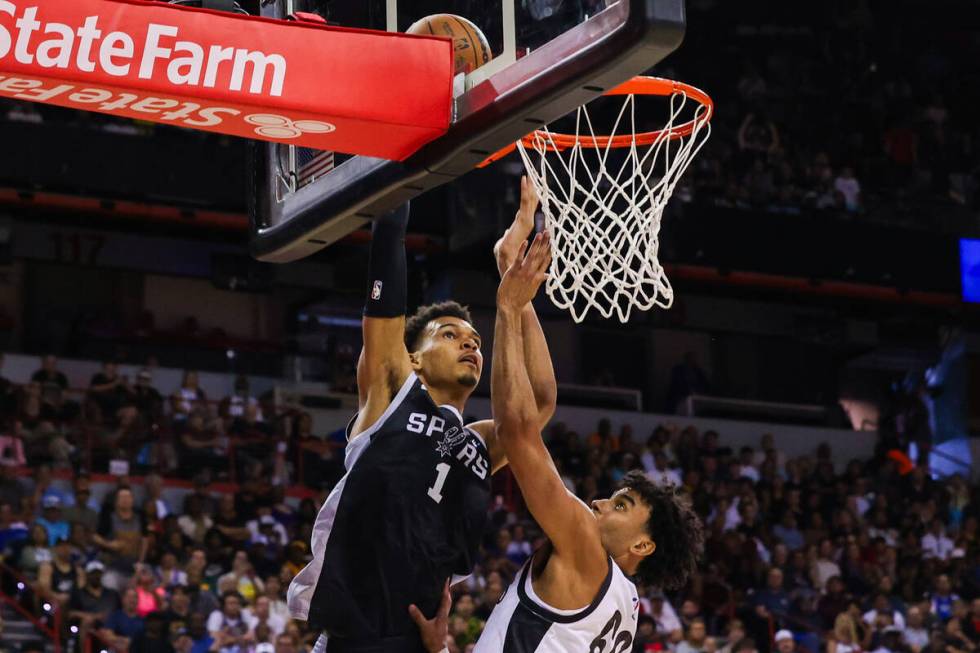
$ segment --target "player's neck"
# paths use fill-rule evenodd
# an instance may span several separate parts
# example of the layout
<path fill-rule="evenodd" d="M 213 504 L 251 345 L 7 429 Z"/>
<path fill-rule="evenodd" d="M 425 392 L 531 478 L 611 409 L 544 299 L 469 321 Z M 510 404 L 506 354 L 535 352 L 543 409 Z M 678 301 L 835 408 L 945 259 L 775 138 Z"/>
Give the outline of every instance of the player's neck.
<path fill-rule="evenodd" d="M 642 559 L 627 552 L 626 552 L 616 556 L 611 556 L 614 562 L 628 578 L 635 575 Z"/>
<path fill-rule="evenodd" d="M 464 411 L 466 402 L 472 392 L 472 389 L 460 387 L 454 388 L 445 388 L 435 387 L 427 385 L 426 388 L 433 401 L 438 405 L 449 405 L 453 407 L 462 415 Z"/>

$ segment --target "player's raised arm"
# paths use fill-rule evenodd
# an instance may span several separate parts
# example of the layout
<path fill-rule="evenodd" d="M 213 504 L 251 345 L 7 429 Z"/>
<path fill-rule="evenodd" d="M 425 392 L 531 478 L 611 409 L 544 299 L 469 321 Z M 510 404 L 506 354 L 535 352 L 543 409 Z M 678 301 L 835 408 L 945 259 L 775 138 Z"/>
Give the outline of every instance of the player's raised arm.
<path fill-rule="evenodd" d="M 557 400 L 557 385 L 552 362 L 545 337 L 532 303 L 528 302 L 521 312 L 521 323 L 524 347 L 524 359 L 538 411 L 539 422 L 543 430 L 554 413 Z M 513 223 L 495 245 L 494 252 L 499 274 L 503 276 L 515 260 L 522 243 L 526 242 L 534 227 L 534 217 L 540 200 L 533 183 L 524 175 L 521 180 L 521 202 Z"/>
<path fill-rule="evenodd" d="M 405 238 L 410 206 L 406 205 L 376 219 L 373 227 L 369 266 L 367 295 L 362 325 L 363 347 L 358 363 L 357 376 L 359 392 L 360 412 L 351 437 L 370 424 L 384 411 L 394 394 L 407 377 L 411 369 L 407 349 L 404 343 L 405 318 L 407 299 L 407 268 L 405 248 Z"/>
<path fill-rule="evenodd" d="M 602 545 L 595 519 L 586 506 L 567 491 L 542 440 L 537 407 L 525 362 L 525 345 L 521 313 L 546 277 L 546 272 L 550 259 L 550 238 L 545 233 L 537 235 L 525 257 L 526 244 L 521 247 L 518 257 L 503 276 L 497 295 L 497 312 L 491 376 L 491 400 L 497 435 L 505 451 L 529 509 L 551 541 L 558 555 L 574 561 L 574 566 L 586 576 L 604 577 L 608 569 L 607 556 Z"/>

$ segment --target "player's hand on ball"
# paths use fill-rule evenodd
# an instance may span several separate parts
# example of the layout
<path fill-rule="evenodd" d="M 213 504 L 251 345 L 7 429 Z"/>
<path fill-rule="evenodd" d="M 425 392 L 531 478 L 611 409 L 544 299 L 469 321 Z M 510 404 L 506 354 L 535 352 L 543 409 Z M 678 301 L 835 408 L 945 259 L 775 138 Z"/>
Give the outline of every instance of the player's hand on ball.
<path fill-rule="evenodd" d="M 448 635 L 448 617 L 452 601 L 449 586 L 450 586 L 448 578 L 445 583 L 441 602 L 433 619 L 427 619 L 418 607 L 413 604 L 409 606 L 409 613 L 419 630 L 423 644 L 429 653 L 440 653 L 446 648 L 446 639 Z"/>
<path fill-rule="evenodd" d="M 497 304 L 499 309 L 514 309 L 519 310 L 531 302 L 541 285 L 547 278 L 547 271 L 551 261 L 550 234 L 545 231 L 537 235 L 529 248 L 526 241 L 521 244 L 518 255 L 504 274 L 497 291 Z"/>
<path fill-rule="evenodd" d="M 498 269 L 498 273 L 502 276 L 518 256 L 521 244 L 525 242 L 534 228 L 534 218 L 539 202 L 537 191 L 527 176 L 522 176 L 521 183 L 521 202 L 512 224 L 495 244 L 494 253 Z"/>

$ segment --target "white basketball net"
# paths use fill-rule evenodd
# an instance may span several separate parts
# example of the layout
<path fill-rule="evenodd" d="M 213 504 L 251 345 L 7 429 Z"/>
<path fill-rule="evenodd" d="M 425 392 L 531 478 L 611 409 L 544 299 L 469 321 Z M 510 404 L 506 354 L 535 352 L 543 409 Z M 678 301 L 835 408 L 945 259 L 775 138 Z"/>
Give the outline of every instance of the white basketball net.
<path fill-rule="evenodd" d="M 548 230 L 551 234 L 553 259 L 545 290 L 555 305 L 570 312 L 575 322 L 581 322 L 592 308 L 608 319 L 615 313 L 621 322 L 627 322 L 633 308 L 643 311 L 656 306 L 670 308 L 674 293 L 658 258 L 661 216 L 678 180 L 710 134 L 710 121 L 701 119 L 708 108 L 679 91 L 670 97 L 669 120 L 659 136 L 651 145 L 637 145 L 635 140 L 626 148 L 582 147 L 582 139 L 599 144 L 586 105 L 576 111 L 576 132 L 580 143 L 561 152 L 547 127 L 535 133 L 533 148 L 517 144 L 527 172 L 539 195 Z M 605 132 L 614 137 L 622 124 L 636 134 L 636 95 L 626 95 L 611 132 Z M 685 110 L 694 117 L 694 126 L 689 136 L 670 136 Z"/>

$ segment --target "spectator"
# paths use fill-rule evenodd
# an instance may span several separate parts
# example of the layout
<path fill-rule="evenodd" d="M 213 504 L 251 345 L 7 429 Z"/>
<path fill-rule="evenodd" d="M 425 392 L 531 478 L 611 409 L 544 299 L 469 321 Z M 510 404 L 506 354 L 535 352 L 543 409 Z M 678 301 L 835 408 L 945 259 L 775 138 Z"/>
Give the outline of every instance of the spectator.
<path fill-rule="evenodd" d="M 725 643 L 719 651 L 719 653 L 734 653 L 736 646 L 746 638 L 746 634 L 745 627 L 742 621 L 738 619 L 733 619 L 728 622 L 726 628 Z"/>
<path fill-rule="evenodd" d="M 73 481 L 73 493 L 71 504 L 62 511 L 65 519 L 71 524 L 76 523 L 84 524 L 91 531 L 95 531 L 98 525 L 98 514 L 91 506 L 91 488 L 90 477 L 86 474 L 81 473 L 76 475 Z"/>
<path fill-rule="evenodd" d="M 47 530 L 43 524 L 36 523 L 31 526 L 29 541 L 21 550 L 18 563 L 19 570 L 30 579 L 36 579 L 40 566 L 45 563 L 51 563 L 52 557 Z"/>
<path fill-rule="evenodd" d="M 674 609 L 661 591 L 654 591 L 650 597 L 650 603 L 651 605 L 650 614 L 657 624 L 657 632 L 666 633 L 672 642 L 679 642 L 683 636 L 683 632 L 681 623 Z"/>
<path fill-rule="evenodd" d="M 952 616 L 953 606 L 954 602 L 958 601 L 960 597 L 952 591 L 952 585 L 950 578 L 947 574 L 940 574 L 935 581 L 935 589 L 932 593 L 929 600 L 930 608 L 930 613 L 942 621 L 946 621 Z"/>
<path fill-rule="evenodd" d="M 844 166 L 834 181 L 834 190 L 842 195 L 844 199 L 844 209 L 850 213 L 854 213 L 860 210 L 861 206 L 861 189 L 858 180 L 854 177 L 854 173 L 852 168 L 848 166 Z"/>
<path fill-rule="evenodd" d="M 99 411 L 100 421 L 112 424 L 116 423 L 119 411 L 127 404 L 132 405 L 132 397 L 127 378 L 119 374 L 117 362 L 108 361 L 104 363 L 101 371 L 92 376 L 89 386 L 89 395 L 92 401 Z"/>
<path fill-rule="evenodd" d="M 80 628 L 80 638 L 84 638 L 88 631 L 98 628 L 108 615 L 116 610 L 120 603 L 118 594 L 111 589 L 104 587 L 102 581 L 104 566 L 100 561 L 91 561 L 85 567 L 85 585 L 73 592 L 69 601 L 69 621 Z"/>
<path fill-rule="evenodd" d="M 682 484 L 682 479 L 676 470 L 670 468 L 668 462 L 666 455 L 662 449 L 660 449 L 654 452 L 654 468 L 648 475 L 654 483 L 660 486 L 673 485 L 680 487 Z"/>
<path fill-rule="evenodd" d="M 811 565 L 811 576 L 814 587 L 826 587 L 828 580 L 832 577 L 837 577 L 841 576 L 841 570 L 838 564 L 833 560 L 834 546 L 832 541 L 828 538 L 823 538 L 820 542 L 818 551 Z"/>
<path fill-rule="evenodd" d="M 132 491 L 128 487 L 124 486 L 117 489 L 113 507 L 100 521 L 98 532 L 93 536 L 93 540 L 103 551 L 108 563 L 108 571 L 114 572 L 105 579 L 109 587 L 122 588 L 134 570 L 134 565 L 144 557 L 146 549 L 146 528 L 142 513 L 135 509 Z"/>
<path fill-rule="evenodd" d="M 519 566 L 524 564 L 527 559 L 530 558 L 533 551 L 531 544 L 527 541 L 524 527 L 520 524 L 515 524 L 512 530 L 512 538 L 506 549 L 506 557 L 515 564 Z"/>
<path fill-rule="evenodd" d="M 901 640 L 901 629 L 895 626 L 887 626 L 882 629 L 878 647 L 873 650 L 873 653 L 902 653 L 904 650 Z"/>
<path fill-rule="evenodd" d="M 925 649 L 929 643 L 929 632 L 924 626 L 924 616 L 922 610 L 917 606 L 911 606 L 907 613 L 907 622 L 902 634 L 903 641 L 909 648 L 912 653 L 919 653 Z"/>
<path fill-rule="evenodd" d="M 777 653 L 795 653 L 796 649 L 796 643 L 792 632 L 785 629 L 777 631 L 774 637 L 774 642 L 776 646 Z"/>
<path fill-rule="evenodd" d="M 258 400 L 250 394 L 250 386 L 247 376 L 239 374 L 235 379 L 233 395 L 223 398 L 219 406 L 219 412 L 222 416 L 232 421 L 245 419 L 247 410 L 250 406 L 253 410 L 252 419 L 256 422 L 263 422 L 263 417 Z"/>
<path fill-rule="evenodd" d="M 767 573 L 766 588 L 752 594 L 752 603 L 755 613 L 761 618 L 766 620 L 773 618 L 779 621 L 790 612 L 791 601 L 783 586 L 784 576 L 782 570 L 776 567 L 771 567 Z"/>
<path fill-rule="evenodd" d="M 688 629 L 686 638 L 679 643 L 675 649 L 676 653 L 705 653 L 707 647 L 705 647 L 707 636 L 706 628 L 704 620 L 700 618 L 695 618 L 691 623 Z"/>
<path fill-rule="evenodd" d="M 144 617 L 144 627 L 133 639 L 130 650 L 134 652 L 138 651 L 142 653 L 173 653 L 173 649 L 170 643 L 170 638 L 167 628 L 167 622 L 162 612 L 153 612 Z"/>
<path fill-rule="evenodd" d="M 944 522 L 937 518 L 932 520 L 930 531 L 923 536 L 921 542 L 922 553 L 925 558 L 936 558 L 940 560 L 945 561 L 949 559 L 955 547 L 953 541 L 946 535 Z"/>
<path fill-rule="evenodd" d="M 198 544 L 203 543 L 205 535 L 213 526 L 213 521 L 204 511 L 204 501 L 196 494 L 188 494 L 184 502 L 184 513 L 178 519 L 178 524 L 183 534 L 193 542 Z"/>
<path fill-rule="evenodd" d="M 468 593 L 463 593 L 456 599 L 451 617 L 460 621 L 462 626 L 457 629 L 455 640 L 458 647 L 462 650 L 468 645 L 476 642 L 484 626 L 484 621 L 475 615 L 475 602 L 473 596 Z"/>
<path fill-rule="evenodd" d="M 67 538 L 61 538 L 55 544 L 51 561 L 42 563 L 39 568 L 38 575 L 38 586 L 41 597 L 61 607 L 66 607 L 73 592 L 83 585 L 84 573 L 81 567 L 73 562 L 71 544 Z"/>
<path fill-rule="evenodd" d="M 253 611 L 248 619 L 249 630 L 253 635 L 253 640 L 256 629 L 261 625 L 266 626 L 269 630 L 270 635 L 274 638 L 285 631 L 286 623 L 286 619 L 271 614 L 270 609 L 270 600 L 265 596 L 260 596 L 255 599 Z"/>
<path fill-rule="evenodd" d="M 186 586 L 188 581 L 186 572 L 178 567 L 177 554 L 172 550 L 165 550 L 160 557 L 160 562 L 155 571 L 155 575 L 159 580 L 161 586 L 165 591 L 169 592 L 175 587 L 182 586 Z"/>
<path fill-rule="evenodd" d="M 57 369 L 57 358 L 49 353 L 42 358 L 42 367 L 31 375 L 31 381 L 39 384 L 42 407 L 41 416 L 47 419 L 59 419 L 62 415 L 65 407 L 64 394 L 69 386 L 67 377 Z"/>
<path fill-rule="evenodd" d="M 297 653 L 298 648 L 298 644 L 294 636 L 288 633 L 280 635 L 276 638 L 275 653 Z"/>
<path fill-rule="evenodd" d="M 884 594 L 877 594 L 874 599 L 873 605 L 872 609 L 863 615 L 864 622 L 872 626 L 877 630 L 882 630 L 888 626 L 896 626 L 900 631 L 904 631 L 906 627 L 906 621 L 900 611 L 894 609 L 891 604 L 888 596 Z"/>
<path fill-rule="evenodd" d="M 263 596 L 269 599 L 269 606 L 270 615 L 281 618 L 285 621 L 289 620 L 289 616 L 288 607 L 283 597 L 282 587 L 282 583 L 277 573 L 266 577 L 264 582 L 265 590 Z"/>
<path fill-rule="evenodd" d="M 199 411 L 207 412 L 207 397 L 204 391 L 198 384 L 198 375 L 196 371 L 185 370 L 180 387 L 171 395 L 171 411 L 173 420 L 177 423 L 186 422 L 192 413 Z"/>
<path fill-rule="evenodd" d="M 45 527 L 48 535 L 48 545 L 53 547 L 57 541 L 69 539 L 69 524 L 64 518 L 62 514 L 60 497 L 54 494 L 45 496 L 42 500 L 42 516 L 36 519 L 36 523 Z"/>
<path fill-rule="evenodd" d="M 846 613 L 840 613 L 834 621 L 833 631 L 828 638 L 827 653 L 856 653 L 861 650 L 857 633 L 857 629 L 854 620 Z"/>
<path fill-rule="evenodd" d="M 135 384 L 132 389 L 132 401 L 139 412 L 149 423 L 158 423 L 163 416 L 163 399 L 160 393 L 152 385 L 152 372 L 146 368 L 142 368 L 137 375 Z"/>
<path fill-rule="evenodd" d="M 171 638 L 178 634 L 181 631 L 186 631 L 189 627 L 190 618 L 192 614 L 190 597 L 190 593 L 188 589 L 185 585 L 177 585 L 171 588 L 169 599 L 169 605 L 162 613 L 164 619 Z"/>
<path fill-rule="evenodd" d="M 781 541 L 785 544 L 790 551 L 794 551 L 803 547 L 804 543 L 803 535 L 797 528 L 796 516 L 792 510 L 786 510 L 783 514 L 781 521 L 773 527 L 773 534 Z"/>
<path fill-rule="evenodd" d="M 201 469 L 227 469 L 228 460 L 223 456 L 219 435 L 215 428 L 221 422 L 215 422 L 211 428 L 206 427 L 204 417 L 198 413 L 194 413 L 184 420 L 180 436 L 178 450 L 180 459 L 183 463 L 184 468 L 190 471 Z"/>
<path fill-rule="evenodd" d="M 246 644 L 249 628 L 242 610 L 242 598 L 237 592 L 227 591 L 222 594 L 221 603 L 221 609 L 211 613 L 207 621 L 207 631 L 214 641 L 214 645 L 220 653 L 239 653 L 241 647 Z"/>
<path fill-rule="evenodd" d="M 640 614 L 637 620 L 637 627 L 632 649 L 632 653 L 652 653 L 656 651 L 664 650 L 664 644 L 658 636 L 656 630 L 656 624 L 652 617 L 647 614 Z"/>
<path fill-rule="evenodd" d="M 245 551 L 240 550 L 235 553 L 230 571 L 218 579 L 218 586 L 222 587 L 226 582 L 246 602 L 251 602 L 264 591 L 264 587 Z"/>
<path fill-rule="evenodd" d="M 105 621 L 103 628 L 99 632 L 100 636 L 115 647 L 121 650 L 129 650 L 130 644 L 144 629 L 144 620 L 138 613 L 138 599 L 136 590 L 131 588 L 125 591 L 122 597 L 121 606 L 109 614 Z"/>
<path fill-rule="evenodd" d="M 165 598 L 166 594 L 164 588 L 159 584 L 158 580 L 150 566 L 145 564 L 138 564 L 133 581 L 133 587 L 137 596 L 137 615 L 144 619 L 151 613 L 162 610 L 166 601 Z"/>
<path fill-rule="evenodd" d="M 0 436 L 0 466 L 15 468 L 21 468 L 26 466 L 27 462 L 24 449 L 24 443 L 22 429 L 22 423 L 18 420 L 14 420 L 10 429 L 3 432 Z"/>

